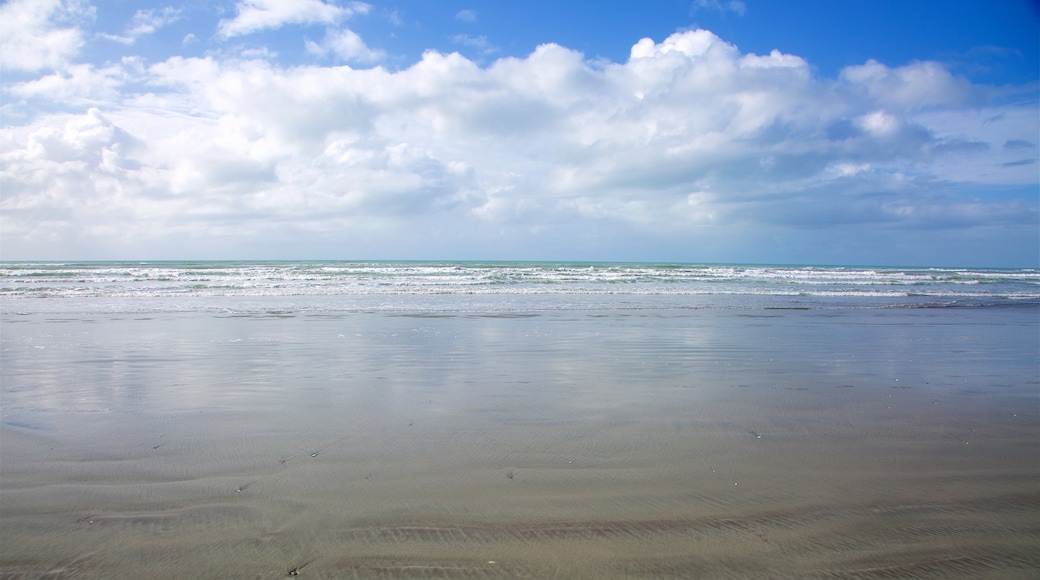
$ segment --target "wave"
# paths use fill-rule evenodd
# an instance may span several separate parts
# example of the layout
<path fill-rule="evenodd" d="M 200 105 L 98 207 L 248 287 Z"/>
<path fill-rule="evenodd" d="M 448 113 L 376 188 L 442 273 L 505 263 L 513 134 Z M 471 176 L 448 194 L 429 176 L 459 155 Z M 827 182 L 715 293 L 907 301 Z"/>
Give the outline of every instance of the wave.
<path fill-rule="evenodd" d="M 1040 300 L 1040 269 L 882 268 L 875 267 L 594 263 L 470 262 L 191 262 L 124 262 L 0 263 L 0 298 L 11 300 L 30 298 L 165 298 L 393 296 L 511 296 L 558 295 L 564 296 L 771 297 L 842 299 L 850 303 L 874 304 L 878 299 L 899 302 L 1027 302 Z"/>

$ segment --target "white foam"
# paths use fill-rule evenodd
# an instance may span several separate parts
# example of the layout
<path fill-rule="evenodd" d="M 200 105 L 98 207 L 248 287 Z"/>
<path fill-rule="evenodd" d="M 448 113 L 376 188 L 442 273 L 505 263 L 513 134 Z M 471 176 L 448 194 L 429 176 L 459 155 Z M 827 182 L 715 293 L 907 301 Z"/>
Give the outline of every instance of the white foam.
<path fill-rule="evenodd" d="M 1040 271 L 1033 269 L 1011 270 L 926 268 L 922 269 L 705 265 L 501 263 L 428 262 L 333 262 L 185 263 L 163 262 L 159 263 L 7 263 L 0 266 L 0 297 L 15 299 L 27 297 L 108 298 L 349 296 L 440 295 L 517 295 L 748 296 L 795 296 L 828 298 L 903 299 L 1040 300 Z"/>

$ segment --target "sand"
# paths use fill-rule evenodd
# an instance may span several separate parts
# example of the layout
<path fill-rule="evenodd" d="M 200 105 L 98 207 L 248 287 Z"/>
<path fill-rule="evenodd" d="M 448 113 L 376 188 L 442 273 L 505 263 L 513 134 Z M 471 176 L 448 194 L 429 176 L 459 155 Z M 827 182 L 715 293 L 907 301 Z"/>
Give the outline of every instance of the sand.
<path fill-rule="evenodd" d="M 1021 315 L 902 313 L 660 313 L 625 317 L 615 312 L 511 316 L 393 316 L 383 313 L 312 316 L 223 317 L 199 314 L 146 317 L 5 317 L 2 421 L 0 425 L 0 578 L 273 578 L 296 572 L 306 578 L 618 577 L 1033 578 L 1040 569 L 1040 426 L 1034 321 Z"/>

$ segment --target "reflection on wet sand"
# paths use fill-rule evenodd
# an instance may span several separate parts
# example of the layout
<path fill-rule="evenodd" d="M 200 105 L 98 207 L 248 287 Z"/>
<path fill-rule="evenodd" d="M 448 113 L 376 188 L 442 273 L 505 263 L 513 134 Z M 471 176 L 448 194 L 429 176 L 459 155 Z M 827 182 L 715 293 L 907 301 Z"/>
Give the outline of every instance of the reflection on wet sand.
<path fill-rule="evenodd" d="M 770 312 L 769 318 L 692 311 L 646 315 L 572 313 L 517 317 L 351 315 L 336 317 L 215 318 L 201 315 L 52 322 L 41 319 L 4 327 L 0 573 L 4 578 L 197 577 L 250 578 L 295 575 L 311 578 L 446 577 L 613 577 L 1028 578 L 1040 570 L 1037 438 L 1039 431 L 1036 330 L 1011 314 L 956 312 L 937 320 L 919 312 L 859 313 Z"/>

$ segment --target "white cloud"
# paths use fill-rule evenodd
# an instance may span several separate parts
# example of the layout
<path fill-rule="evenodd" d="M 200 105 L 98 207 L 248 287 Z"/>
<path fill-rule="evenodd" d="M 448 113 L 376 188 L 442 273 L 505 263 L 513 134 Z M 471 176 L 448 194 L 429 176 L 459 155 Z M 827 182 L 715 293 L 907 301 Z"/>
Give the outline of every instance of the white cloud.
<path fill-rule="evenodd" d="M 894 134 L 901 128 L 902 124 L 900 120 L 894 116 L 883 111 L 876 111 L 861 116 L 856 119 L 855 124 L 862 129 L 873 136 L 884 137 L 890 136 Z"/>
<path fill-rule="evenodd" d="M 675 240 L 705 239 L 706 231 L 746 232 L 758 227 L 825 229 L 830 224 L 942 229 L 948 227 L 1029 227 L 1036 219 L 1036 199 L 961 197 L 958 190 L 1036 188 L 1036 166 L 1020 162 L 1035 155 L 1039 122 L 1035 105 L 978 104 L 979 89 L 932 62 L 891 69 L 875 62 L 847 69 L 840 79 L 815 79 L 804 59 L 776 51 L 766 55 L 746 54 L 706 30 L 638 41 L 626 63 L 590 63 L 578 52 L 549 43 L 524 58 L 500 58 L 485 68 L 459 54 L 426 53 L 420 61 L 400 70 L 313 65 L 282 68 L 268 60 L 175 57 L 142 69 L 139 61 L 75 69 L 7 87 L 8 94 L 31 103 L 60 103 L 78 97 L 81 114 L 40 114 L 4 131 L 0 159 L 5 189 L 2 233 L 5 250 L 31 252 L 32 245 L 140 238 L 169 249 L 193 239 L 203 248 L 238 240 L 277 243 L 303 238 L 352 243 L 407 240 L 423 247 L 463 247 L 486 235 L 502 236 L 516 247 L 549 247 L 570 235 L 583 239 L 662 237 Z M 309 49 L 353 61 L 373 58 L 372 51 L 351 31 L 330 29 L 324 42 Z M 125 231 L 113 233 L 95 224 L 126 223 Z"/>
<path fill-rule="evenodd" d="M 103 216 L 138 216 L 135 207 L 140 205 L 139 184 L 135 176 L 139 168 L 126 157 L 140 145 L 133 137 L 113 124 L 95 108 L 82 115 L 55 115 L 20 130 L 12 137 L 23 146 L 15 150 L 7 148 L 12 136 L 6 136 L 0 160 L 3 168 L 4 186 L 3 208 L 4 227 L 12 230 L 4 235 L 16 235 L 27 243 L 52 242 L 67 244 L 78 237 L 83 230 L 94 226 L 93 219 Z"/>
<path fill-rule="evenodd" d="M 456 13 L 455 19 L 460 21 L 473 23 L 477 21 L 477 14 L 475 10 L 469 9 L 463 9 Z"/>
<path fill-rule="evenodd" d="M 363 64 L 369 64 L 381 61 L 386 57 L 385 51 L 369 48 L 358 34 L 348 29 L 331 30 L 326 30 L 326 36 L 320 44 L 310 41 L 306 41 L 306 48 L 309 53 L 321 56 L 331 55 L 343 62 L 351 62 Z"/>
<path fill-rule="evenodd" d="M 960 106 L 969 104 L 978 99 L 977 90 L 966 79 L 954 77 L 948 70 L 938 63 L 932 62 L 919 62 L 896 68 L 889 68 L 873 59 L 863 65 L 847 67 L 841 71 L 841 78 L 855 88 L 862 91 L 878 102 L 905 108 L 916 108 L 940 105 Z"/>
<path fill-rule="evenodd" d="M 672 35 L 664 41 L 658 44 L 649 38 L 643 38 L 633 46 L 630 52 L 630 59 L 650 59 L 667 55 L 673 53 L 687 57 L 698 57 L 704 55 L 711 47 L 730 55 L 737 53 L 735 47 L 721 42 L 714 34 L 706 30 L 695 30 L 685 33 Z"/>
<path fill-rule="evenodd" d="M 138 10 L 135 14 L 127 31 L 130 36 L 137 37 L 153 33 L 158 29 L 177 21 L 181 18 L 181 10 L 171 7 L 165 7 L 160 10 Z"/>
<path fill-rule="evenodd" d="M 139 38 L 153 33 L 158 29 L 177 21 L 181 18 L 181 10 L 171 7 L 165 7 L 160 10 L 156 9 L 138 10 L 128 25 L 124 35 L 101 34 L 102 37 L 127 45 L 131 45 Z"/>
<path fill-rule="evenodd" d="M 371 9 L 370 5 L 360 2 L 353 2 L 344 7 L 318 0 L 240 0 L 236 6 L 236 16 L 231 19 L 221 20 L 218 26 L 219 32 L 225 38 L 250 34 L 263 30 L 279 28 L 288 24 L 334 24 L 340 20 L 356 14 L 365 14 Z"/>
<path fill-rule="evenodd" d="M 22 99 L 43 99 L 58 102 L 65 106 L 87 106 L 108 103 L 118 100 L 119 89 L 131 73 L 132 62 L 125 62 L 121 65 L 113 65 L 102 68 L 97 68 L 84 64 L 66 66 L 64 69 L 32 80 L 11 84 L 6 91 L 12 96 Z"/>
<path fill-rule="evenodd" d="M 61 68 L 78 54 L 84 43 L 83 34 L 79 25 L 94 18 L 94 8 L 82 0 L 11 0 L 0 6 L 0 66 L 5 70 L 32 71 Z"/>

